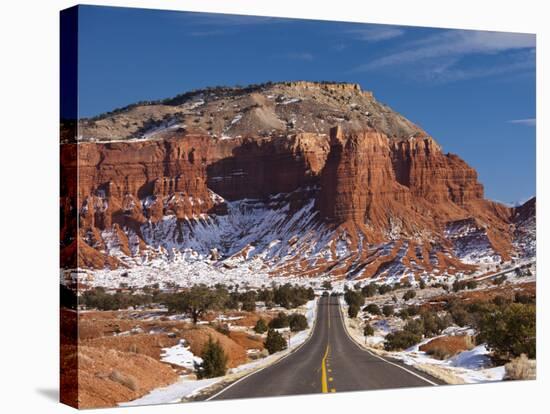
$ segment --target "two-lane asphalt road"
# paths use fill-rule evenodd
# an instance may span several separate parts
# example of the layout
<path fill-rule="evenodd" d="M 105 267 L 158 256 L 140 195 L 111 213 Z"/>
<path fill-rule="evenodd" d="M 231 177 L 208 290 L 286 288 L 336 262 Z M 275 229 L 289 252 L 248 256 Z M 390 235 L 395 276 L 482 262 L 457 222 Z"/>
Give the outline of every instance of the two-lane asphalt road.
<path fill-rule="evenodd" d="M 438 385 L 442 382 L 400 363 L 379 357 L 363 349 L 350 338 L 343 324 L 343 318 L 337 297 L 323 297 L 318 301 L 317 320 L 310 338 L 296 350 L 276 363 L 231 384 L 210 398 L 215 400 L 305 394 L 331 392 L 352 391 Z"/>

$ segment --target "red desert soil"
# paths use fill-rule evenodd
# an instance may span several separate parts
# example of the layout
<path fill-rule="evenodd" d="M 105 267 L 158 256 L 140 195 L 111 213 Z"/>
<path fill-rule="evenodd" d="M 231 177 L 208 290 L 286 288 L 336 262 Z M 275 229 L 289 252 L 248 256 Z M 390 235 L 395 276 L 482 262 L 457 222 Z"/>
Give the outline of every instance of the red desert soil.
<path fill-rule="evenodd" d="M 260 351 L 264 349 L 264 343 L 263 339 L 259 336 L 251 335 L 245 332 L 230 331 L 229 337 L 239 345 L 246 349 L 256 349 Z"/>
<path fill-rule="evenodd" d="M 162 348 L 170 347 L 176 345 L 180 340 L 176 338 L 171 338 L 164 334 L 158 334 L 154 335 L 146 334 L 135 334 L 137 335 L 103 337 L 90 340 L 81 341 L 81 345 L 97 348 L 102 348 L 124 352 L 131 352 L 149 356 L 159 361 Z"/>
<path fill-rule="evenodd" d="M 213 341 L 219 341 L 220 344 L 228 357 L 228 367 L 234 367 L 247 361 L 246 349 L 225 335 L 208 326 L 197 325 L 196 327 L 183 331 L 181 335 L 190 345 L 191 352 L 196 355 L 200 355 L 210 336 Z"/>
<path fill-rule="evenodd" d="M 61 381 L 66 401 L 83 408 L 96 408 L 113 406 L 120 402 L 132 400 L 146 394 L 153 389 L 171 384 L 177 380 L 179 372 L 169 365 L 160 361 L 161 349 L 175 345 L 184 338 L 195 355 L 200 355 L 209 338 L 219 341 L 228 358 L 228 367 L 234 367 L 247 361 L 247 349 L 263 349 L 263 341 L 261 337 L 242 332 L 231 332 L 229 337 L 208 326 L 202 325 L 194 326 L 188 323 L 164 320 L 144 321 L 130 317 L 136 312 L 90 312 L 80 313 L 78 334 L 79 338 L 78 359 L 73 336 L 77 336 L 76 321 L 76 312 L 62 310 L 61 324 L 62 323 L 61 350 L 62 354 Z M 248 326 L 253 325 L 258 317 L 251 313 L 244 313 L 243 319 L 235 321 Z M 113 336 L 114 330 L 127 331 L 137 327 L 143 329 L 143 333 Z M 156 334 L 147 333 L 154 328 L 162 328 L 164 332 Z M 167 332 L 174 332 L 176 337 L 168 337 Z M 263 318 L 270 319 L 267 313 Z"/>
<path fill-rule="evenodd" d="M 78 353 L 78 381 L 79 385 L 78 402 L 79 408 L 91 408 L 110 407 L 120 402 L 129 401 L 144 395 L 153 389 L 171 384 L 178 379 L 177 373 L 168 365 L 160 362 L 148 356 L 141 354 L 117 351 L 113 349 L 109 349 L 80 346 Z"/>

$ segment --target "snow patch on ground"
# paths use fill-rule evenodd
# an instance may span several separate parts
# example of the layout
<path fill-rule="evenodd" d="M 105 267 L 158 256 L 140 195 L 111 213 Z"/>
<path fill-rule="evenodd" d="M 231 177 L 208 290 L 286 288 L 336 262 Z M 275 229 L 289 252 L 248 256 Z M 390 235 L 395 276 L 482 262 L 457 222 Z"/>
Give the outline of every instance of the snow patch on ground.
<path fill-rule="evenodd" d="M 142 397 L 129 402 L 120 403 L 119 406 L 133 406 L 159 404 L 176 403 L 180 403 L 182 398 L 189 398 L 197 394 L 202 390 L 224 379 L 221 377 L 207 379 L 196 380 L 191 376 L 182 376 L 177 382 L 166 387 L 156 389 Z"/>
<path fill-rule="evenodd" d="M 194 369 L 195 363 L 199 364 L 202 363 L 202 358 L 196 356 L 191 352 L 189 347 L 184 340 L 180 340 L 178 344 L 174 346 L 162 349 L 163 353 L 161 356 L 161 361 L 176 365 L 190 369 Z"/>

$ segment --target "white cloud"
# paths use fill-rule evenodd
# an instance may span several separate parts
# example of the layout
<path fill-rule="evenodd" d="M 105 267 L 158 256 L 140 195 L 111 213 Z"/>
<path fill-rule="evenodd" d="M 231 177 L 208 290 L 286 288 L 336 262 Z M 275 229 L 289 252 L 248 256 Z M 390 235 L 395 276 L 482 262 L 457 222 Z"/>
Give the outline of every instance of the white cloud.
<path fill-rule="evenodd" d="M 414 77 L 421 77 L 425 80 L 437 80 L 445 82 L 488 76 L 512 72 L 534 67 L 534 52 L 523 61 L 517 59 L 510 62 L 500 63 L 498 67 L 458 68 L 458 63 L 465 57 L 471 55 L 492 55 L 507 52 L 534 51 L 536 41 L 535 35 L 527 34 L 480 31 L 469 31 L 448 30 L 413 41 L 405 42 L 396 50 L 353 69 L 352 72 L 370 71 L 389 68 L 407 68 Z"/>
<path fill-rule="evenodd" d="M 360 28 L 347 31 L 349 33 L 353 35 L 359 39 L 368 42 L 376 42 L 383 41 L 391 39 L 402 36 L 406 32 L 402 29 L 397 27 L 387 26 L 373 26 L 375 27 Z"/>
<path fill-rule="evenodd" d="M 522 125 L 526 126 L 535 127 L 536 125 L 536 118 L 526 118 L 524 119 L 519 119 L 509 120 L 508 123 Z"/>
<path fill-rule="evenodd" d="M 531 69 L 535 68 L 535 57 L 532 52 L 514 52 L 503 61 L 491 64 L 479 64 L 476 66 L 460 66 L 460 58 L 444 58 L 438 59 L 439 62 L 435 63 L 431 61 L 424 65 L 420 64 L 415 77 L 420 80 L 442 83 L 458 81 L 495 76 L 501 75 L 521 73 Z"/>
<path fill-rule="evenodd" d="M 410 64 L 421 60 L 445 57 L 461 57 L 473 54 L 493 54 L 505 51 L 531 48 L 535 48 L 535 35 L 526 34 L 476 31 L 463 31 L 449 30 L 403 45 L 403 49 L 374 60 L 358 68 L 364 70 L 371 70 L 396 65 Z"/>

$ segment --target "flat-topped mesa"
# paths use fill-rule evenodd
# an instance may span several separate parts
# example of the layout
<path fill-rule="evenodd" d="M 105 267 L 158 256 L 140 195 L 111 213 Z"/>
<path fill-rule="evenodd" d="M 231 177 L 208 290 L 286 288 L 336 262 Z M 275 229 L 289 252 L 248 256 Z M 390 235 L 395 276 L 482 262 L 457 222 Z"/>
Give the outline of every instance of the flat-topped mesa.
<path fill-rule="evenodd" d="M 531 225 L 534 208 L 514 211 L 505 206 L 485 200 L 476 171 L 457 155 L 447 154 L 429 134 L 390 108 L 376 101 L 370 92 L 363 92 L 358 84 L 298 81 L 252 85 L 242 88 L 212 88 L 188 93 L 166 101 L 137 104 L 94 119 L 80 121 L 80 130 L 85 140 L 61 146 L 62 174 L 67 178 L 61 192 L 62 214 L 61 240 L 67 255 L 87 267 L 115 266 L 109 247 L 119 243 L 125 255 L 138 255 L 141 249 L 178 246 L 183 249 L 205 244 L 207 253 L 215 244 L 210 237 L 200 240 L 202 225 L 226 239 L 227 225 L 235 226 L 234 234 L 261 226 L 264 217 L 269 226 L 245 241 L 274 260 L 300 254 L 301 243 L 325 243 L 326 249 L 315 247 L 324 260 L 345 260 L 340 255 L 356 251 L 365 261 L 368 250 L 362 242 L 376 244 L 405 240 L 426 244 L 423 263 L 429 262 L 431 245 L 440 253 L 437 259 L 443 266 L 448 257 L 440 249 L 453 249 L 467 255 L 462 245 L 468 232 L 454 229 L 475 229 L 468 241 L 475 239 L 505 260 L 512 251 L 514 213 L 525 230 L 515 230 L 525 240 L 521 246 L 532 244 Z M 79 242 L 85 246 L 77 257 L 76 246 Z M 229 243 L 225 254 L 235 253 Z"/>
<path fill-rule="evenodd" d="M 293 81 L 289 82 L 267 83 L 236 88 L 219 87 L 193 91 L 161 101 L 139 103 L 92 118 L 79 120 L 79 141 L 154 140 L 174 135 L 201 134 L 215 140 L 236 139 L 242 137 L 268 137 L 276 135 L 304 133 L 328 134 L 331 127 L 339 125 L 346 131 L 362 131 L 371 127 L 385 134 L 392 140 L 405 140 L 412 136 L 420 137 L 429 135 L 419 127 L 385 105 L 377 101 L 371 92 L 364 92 L 357 83 Z"/>
<path fill-rule="evenodd" d="M 286 82 L 274 82 L 273 85 L 281 85 L 292 88 L 313 89 L 323 89 L 329 91 L 351 92 L 356 93 L 360 92 L 372 96 L 372 92 L 368 91 L 362 91 L 361 85 L 357 83 L 341 82 L 336 82 L 324 81 L 320 82 L 312 81 L 290 81 Z M 267 84 L 262 84 L 259 88 L 265 88 Z"/>

